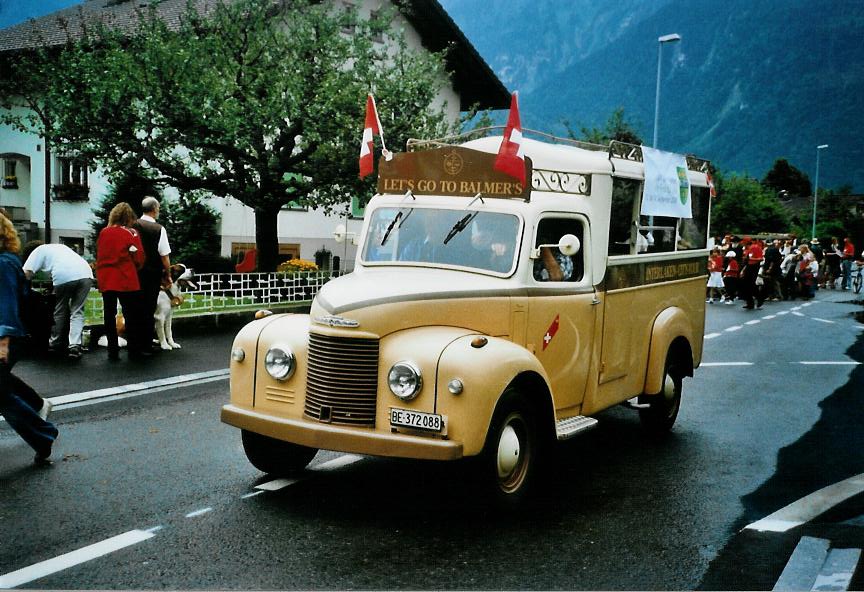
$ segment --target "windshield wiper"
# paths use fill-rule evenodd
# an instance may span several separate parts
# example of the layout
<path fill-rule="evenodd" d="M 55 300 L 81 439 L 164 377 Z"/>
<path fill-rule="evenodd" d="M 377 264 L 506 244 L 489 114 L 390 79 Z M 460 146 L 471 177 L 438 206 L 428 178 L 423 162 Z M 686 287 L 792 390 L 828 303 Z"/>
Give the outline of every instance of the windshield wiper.
<path fill-rule="evenodd" d="M 448 233 L 443 242 L 445 245 L 460 232 L 464 230 L 479 213 L 479 210 L 466 215 L 455 223 Z"/>
<path fill-rule="evenodd" d="M 385 244 L 394 228 L 400 228 L 415 209 L 411 208 L 406 215 L 401 209 L 388 226 L 380 244 L 382 246 Z"/>

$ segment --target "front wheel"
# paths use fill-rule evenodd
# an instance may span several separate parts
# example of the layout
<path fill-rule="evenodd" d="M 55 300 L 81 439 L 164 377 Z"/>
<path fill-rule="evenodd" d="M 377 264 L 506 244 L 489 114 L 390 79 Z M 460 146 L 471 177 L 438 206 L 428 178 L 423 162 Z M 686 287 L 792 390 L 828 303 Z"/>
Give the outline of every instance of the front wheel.
<path fill-rule="evenodd" d="M 639 415 L 643 428 L 652 436 L 657 437 L 662 436 L 669 432 L 676 421 L 680 406 L 682 387 L 682 379 L 679 373 L 674 372 L 674 368 L 667 362 L 663 378 L 663 386 L 661 392 L 655 395 L 642 395 L 639 403 L 648 403 L 648 408 L 639 409 Z"/>
<path fill-rule="evenodd" d="M 528 496 L 537 479 L 540 444 L 537 421 L 537 415 L 534 409 L 516 389 L 508 389 L 503 395 L 494 415 L 484 451 L 482 461 L 483 480 L 487 490 L 491 489 L 491 493 L 497 506 L 507 509 L 517 506 Z"/>
<path fill-rule="evenodd" d="M 288 475 L 299 471 L 306 467 L 317 453 L 317 449 L 282 441 L 242 429 L 242 441 L 245 453 L 251 464 L 263 472 L 274 475 Z"/>

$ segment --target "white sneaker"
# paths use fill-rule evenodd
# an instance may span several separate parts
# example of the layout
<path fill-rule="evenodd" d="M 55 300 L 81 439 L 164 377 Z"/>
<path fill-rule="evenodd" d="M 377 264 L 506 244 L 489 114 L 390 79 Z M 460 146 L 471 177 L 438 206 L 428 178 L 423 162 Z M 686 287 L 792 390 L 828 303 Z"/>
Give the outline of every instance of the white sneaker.
<path fill-rule="evenodd" d="M 49 400 L 45 399 L 43 405 L 38 412 L 38 415 L 44 420 L 42 421 L 47 421 L 47 418 L 53 408 L 53 404 Z"/>

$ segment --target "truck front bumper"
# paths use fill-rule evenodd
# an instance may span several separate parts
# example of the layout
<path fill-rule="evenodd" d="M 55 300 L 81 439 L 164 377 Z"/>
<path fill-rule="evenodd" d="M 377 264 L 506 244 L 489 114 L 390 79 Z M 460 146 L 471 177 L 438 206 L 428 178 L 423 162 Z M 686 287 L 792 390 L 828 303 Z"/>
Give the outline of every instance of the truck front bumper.
<path fill-rule="evenodd" d="M 276 417 L 229 404 L 222 407 L 221 421 L 229 425 L 281 440 L 314 448 L 379 456 L 409 458 L 432 460 L 454 460 L 463 457 L 463 448 L 461 443 L 452 441 L 398 433 L 383 433 L 364 428 L 353 428 L 311 421 Z"/>

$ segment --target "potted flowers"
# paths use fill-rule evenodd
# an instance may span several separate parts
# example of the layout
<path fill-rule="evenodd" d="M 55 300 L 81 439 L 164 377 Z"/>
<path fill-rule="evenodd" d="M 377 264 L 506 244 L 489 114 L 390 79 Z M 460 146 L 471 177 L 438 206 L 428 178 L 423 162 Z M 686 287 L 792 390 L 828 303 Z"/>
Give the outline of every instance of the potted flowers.
<path fill-rule="evenodd" d="M 17 189 L 18 187 L 17 176 L 13 175 L 6 175 L 3 180 L 3 189 Z"/>

